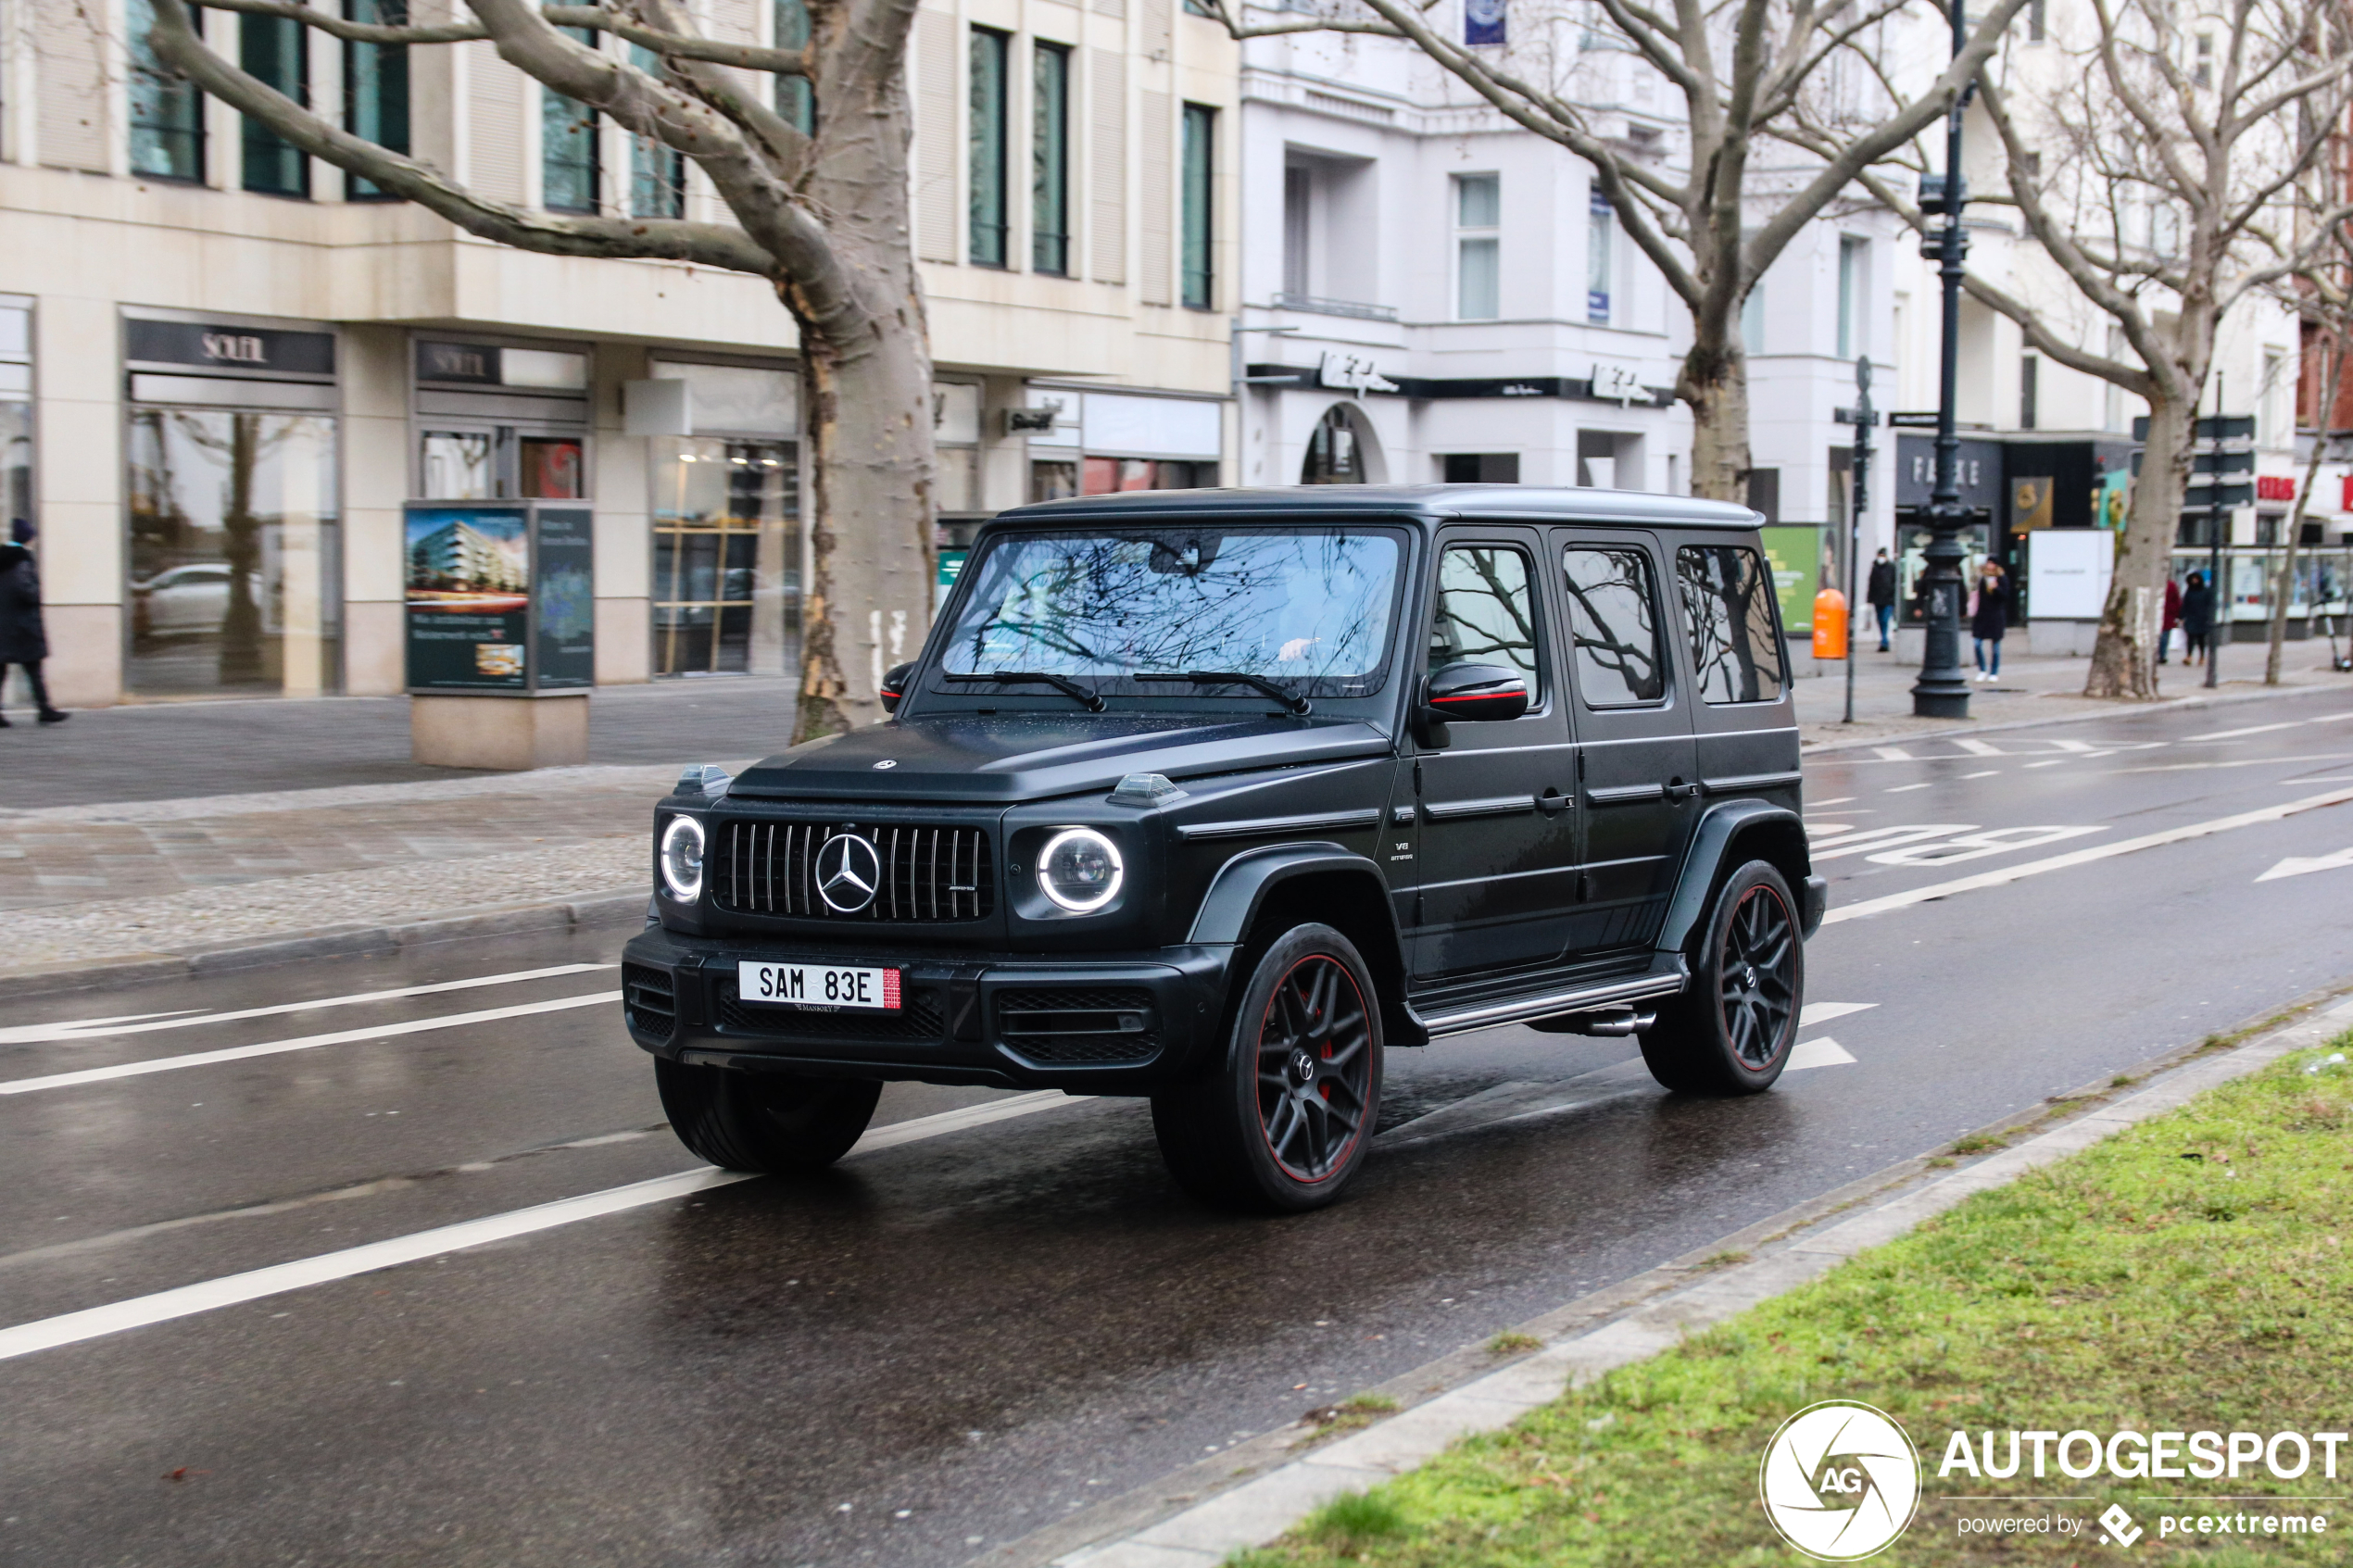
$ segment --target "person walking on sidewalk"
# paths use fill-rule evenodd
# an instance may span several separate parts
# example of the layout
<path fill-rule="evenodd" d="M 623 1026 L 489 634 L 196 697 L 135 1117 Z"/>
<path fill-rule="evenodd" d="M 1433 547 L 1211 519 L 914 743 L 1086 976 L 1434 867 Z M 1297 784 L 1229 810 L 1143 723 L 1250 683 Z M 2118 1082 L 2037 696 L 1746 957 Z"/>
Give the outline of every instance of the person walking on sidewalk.
<path fill-rule="evenodd" d="M 2197 666 L 2208 656 L 2208 644 L 2213 623 L 2214 607 L 2212 591 L 2203 571 L 2192 571 L 2182 596 L 2180 623 L 2183 634 L 2185 665 Z"/>
<path fill-rule="evenodd" d="M 2183 596 L 2180 582 L 2169 577 L 2165 588 L 2160 633 L 2157 646 L 2156 664 L 2167 664 L 2171 633 L 2180 623 Z"/>
<path fill-rule="evenodd" d="M 1989 683 L 1998 678 L 2002 640 L 2007 630 L 2008 594 L 2002 568 L 1989 558 L 1982 565 L 1971 608 L 1971 627 L 1979 683 Z"/>
<path fill-rule="evenodd" d="M 1881 547 L 1870 566 L 1866 593 L 1866 602 L 1871 609 L 1878 630 L 1878 652 L 1890 652 L 1890 634 L 1895 601 L 1895 571 L 1887 548 Z"/>
<path fill-rule="evenodd" d="M 29 521 L 19 518 L 11 523 L 10 543 L 0 546 L 0 685 L 4 685 L 9 665 L 23 669 L 43 725 L 64 721 L 69 715 L 50 704 L 42 669 L 47 651 L 37 569 L 30 546 L 35 532 Z M 5 715 L 0 713 L 0 728 L 8 726 Z"/>

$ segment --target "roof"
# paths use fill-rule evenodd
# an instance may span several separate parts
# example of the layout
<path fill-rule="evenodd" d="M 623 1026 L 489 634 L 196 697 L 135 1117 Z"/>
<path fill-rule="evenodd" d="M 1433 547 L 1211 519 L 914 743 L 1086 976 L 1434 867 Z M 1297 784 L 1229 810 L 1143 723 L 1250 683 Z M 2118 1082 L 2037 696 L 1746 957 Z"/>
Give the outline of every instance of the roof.
<path fill-rule="evenodd" d="M 1627 523 L 1655 527 L 1755 528 L 1766 520 L 1749 508 L 1730 503 L 1633 491 L 1466 483 L 1418 485 L 1328 485 L 1154 491 L 1076 497 L 1026 506 L 1000 514 L 1000 521 L 1052 522 L 1203 515 L 1390 516 L 1434 520 L 1473 518 Z"/>

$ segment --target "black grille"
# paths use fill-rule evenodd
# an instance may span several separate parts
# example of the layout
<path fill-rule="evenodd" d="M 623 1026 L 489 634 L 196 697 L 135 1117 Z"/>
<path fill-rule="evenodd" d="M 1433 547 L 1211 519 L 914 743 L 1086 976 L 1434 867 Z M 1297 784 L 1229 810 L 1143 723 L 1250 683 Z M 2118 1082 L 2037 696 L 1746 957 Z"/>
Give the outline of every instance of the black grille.
<path fill-rule="evenodd" d="M 1146 1061 L 1157 1054 L 1160 1045 L 1154 1026 L 1151 991 L 1141 987 L 1007 989 L 994 995 L 998 1031 L 1007 1046 L 1024 1058 L 1043 1063 L 1115 1063 Z"/>
<path fill-rule="evenodd" d="M 666 971 L 635 964 L 623 964 L 623 998 L 625 1014 L 631 1026 L 642 1035 L 660 1043 L 671 1038 L 675 1027 L 675 1003 L 673 978 Z"/>
<path fill-rule="evenodd" d="M 848 921 L 949 922 L 982 919 L 993 910 L 993 864 L 988 832 L 974 826 L 879 826 L 856 830 L 874 847 L 881 868 L 874 899 L 861 909 L 846 912 L 832 908 L 819 894 L 814 872 L 819 849 L 828 840 L 850 830 L 832 824 L 732 821 L 720 823 L 709 868 L 714 899 L 725 910 Z"/>
<path fill-rule="evenodd" d="M 797 1008 L 742 1004 L 735 980 L 721 980 L 714 987 L 714 1011 L 721 1033 L 802 1040 L 894 1041 L 937 1041 L 944 1034 L 944 1015 L 940 997 L 935 986 L 903 987 L 901 1009 L 888 1011 L 854 1010 L 823 1012 Z"/>

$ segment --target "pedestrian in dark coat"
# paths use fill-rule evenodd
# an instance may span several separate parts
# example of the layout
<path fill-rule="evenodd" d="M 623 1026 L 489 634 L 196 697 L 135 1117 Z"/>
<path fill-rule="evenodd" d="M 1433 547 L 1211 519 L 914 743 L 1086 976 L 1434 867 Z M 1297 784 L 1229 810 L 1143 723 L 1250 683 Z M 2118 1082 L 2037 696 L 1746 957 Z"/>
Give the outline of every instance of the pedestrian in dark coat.
<path fill-rule="evenodd" d="M 1894 567 L 1886 549 L 1881 547 L 1870 566 L 1866 593 L 1866 603 L 1872 610 L 1879 635 L 1879 651 L 1889 651 L 1891 627 L 1896 597 L 1896 578 Z"/>
<path fill-rule="evenodd" d="M 2167 663 L 2171 633 L 2180 623 L 2183 596 L 2180 582 L 2168 577 L 2164 596 L 2160 634 L 2158 646 L 2156 662 L 2160 665 Z"/>
<path fill-rule="evenodd" d="M 2208 655 L 2208 645 L 2214 619 L 2214 596 L 2204 571 L 2193 571 L 2182 595 L 2180 621 L 2185 646 L 2185 664 L 2195 666 L 2202 663 Z"/>
<path fill-rule="evenodd" d="M 2002 640 L 2007 629 L 2009 594 L 2004 573 L 1998 563 L 1989 558 L 1983 563 L 1972 608 L 1970 623 L 1980 682 L 1991 682 L 1998 677 Z"/>
<path fill-rule="evenodd" d="M 43 675 L 43 662 L 48 655 L 36 563 L 29 546 L 35 532 L 26 520 L 16 520 L 11 525 L 9 544 L 0 546 L 0 686 L 5 686 L 6 670 L 12 665 L 24 670 L 41 724 L 59 723 L 69 716 L 51 704 Z M 4 714 L 0 715 L 0 728 L 8 725 Z"/>

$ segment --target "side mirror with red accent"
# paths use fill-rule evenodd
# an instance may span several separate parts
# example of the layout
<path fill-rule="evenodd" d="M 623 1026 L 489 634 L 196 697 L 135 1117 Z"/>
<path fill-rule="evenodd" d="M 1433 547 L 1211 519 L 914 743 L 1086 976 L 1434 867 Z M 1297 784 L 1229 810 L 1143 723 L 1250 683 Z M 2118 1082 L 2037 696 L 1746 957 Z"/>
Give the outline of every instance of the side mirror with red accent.
<path fill-rule="evenodd" d="M 1511 667 L 1471 663 L 1455 663 L 1430 673 L 1425 683 L 1422 705 L 1428 717 L 1446 721 L 1507 721 L 1523 716 L 1529 707 L 1529 692 L 1525 675 Z"/>
<path fill-rule="evenodd" d="M 879 692 L 880 700 L 886 713 L 896 713 L 915 667 L 912 661 L 894 665 L 884 676 Z"/>

